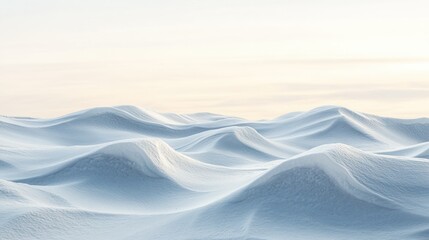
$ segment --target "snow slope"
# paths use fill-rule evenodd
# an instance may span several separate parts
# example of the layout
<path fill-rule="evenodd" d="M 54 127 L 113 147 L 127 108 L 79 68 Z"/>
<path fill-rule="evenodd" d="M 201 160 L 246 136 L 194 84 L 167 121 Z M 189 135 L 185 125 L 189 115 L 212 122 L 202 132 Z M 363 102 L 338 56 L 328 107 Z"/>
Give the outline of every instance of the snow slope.
<path fill-rule="evenodd" d="M 356 112 L 340 107 L 328 106 L 301 113 L 288 114 L 272 120 L 254 121 L 207 113 L 183 115 L 168 113 L 156 113 L 129 106 L 85 110 L 54 119 L 0 117 L 0 239 L 265 239 L 429 239 L 429 119 L 425 118 L 409 120 L 386 118 Z"/>

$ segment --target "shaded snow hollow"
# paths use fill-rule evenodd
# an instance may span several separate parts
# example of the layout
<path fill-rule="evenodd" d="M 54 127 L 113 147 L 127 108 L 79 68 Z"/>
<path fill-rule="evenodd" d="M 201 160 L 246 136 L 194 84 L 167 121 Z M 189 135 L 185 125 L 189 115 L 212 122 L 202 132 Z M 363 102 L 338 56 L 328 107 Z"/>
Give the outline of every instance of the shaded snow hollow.
<path fill-rule="evenodd" d="M 84 110 L 54 119 L 0 117 L 0 240 L 43 239 L 244 239 L 429 239 L 429 119 L 425 118 L 409 120 L 386 118 L 356 112 L 340 107 L 328 106 L 301 113 L 288 114 L 272 120 L 254 121 L 206 113 L 184 115 L 152 112 L 128 106 Z"/>

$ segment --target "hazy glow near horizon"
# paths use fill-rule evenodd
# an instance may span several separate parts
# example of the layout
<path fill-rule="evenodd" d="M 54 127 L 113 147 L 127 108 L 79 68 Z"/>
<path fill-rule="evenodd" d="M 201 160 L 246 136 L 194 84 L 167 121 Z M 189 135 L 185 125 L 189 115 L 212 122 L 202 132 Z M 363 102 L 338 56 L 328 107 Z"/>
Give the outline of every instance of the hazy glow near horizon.
<path fill-rule="evenodd" d="M 94 106 L 133 105 L 158 111 L 185 113 L 207 111 L 256 119 L 274 117 L 287 112 L 305 110 L 322 105 L 340 105 L 359 111 L 402 118 L 429 117 L 429 5 L 428 0 L 323 0 L 174 0 L 146 1 L 129 0 L 121 1 L 82 0 L 72 1 L 44 0 L 39 1 L 19 0 L 0 2 L 0 115 L 51 117 Z"/>

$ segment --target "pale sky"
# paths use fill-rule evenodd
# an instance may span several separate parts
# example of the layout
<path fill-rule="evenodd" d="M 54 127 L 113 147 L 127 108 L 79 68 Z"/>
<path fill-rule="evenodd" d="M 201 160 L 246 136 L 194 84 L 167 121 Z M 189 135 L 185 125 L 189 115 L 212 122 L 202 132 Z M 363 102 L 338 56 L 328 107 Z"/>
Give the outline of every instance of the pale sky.
<path fill-rule="evenodd" d="M 132 105 L 161 112 L 191 113 L 204 111 L 255 119 L 273 118 L 288 112 L 306 110 L 323 105 L 341 105 L 355 110 L 386 116 L 405 118 L 429 117 L 429 0 L 155 0 L 119 0 L 115 1 L 97 0 L 0 0 L 0 115 L 43 117 L 52 117 L 91 107 L 101 106 Z"/>

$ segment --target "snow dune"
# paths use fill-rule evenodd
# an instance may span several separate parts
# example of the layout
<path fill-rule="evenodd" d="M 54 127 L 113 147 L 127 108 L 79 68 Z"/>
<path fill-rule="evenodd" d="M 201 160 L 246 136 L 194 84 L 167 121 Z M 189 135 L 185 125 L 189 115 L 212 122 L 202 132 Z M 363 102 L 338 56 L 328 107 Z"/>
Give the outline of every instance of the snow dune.
<path fill-rule="evenodd" d="M 207 113 L 184 115 L 146 111 L 132 106 L 120 106 L 85 110 L 54 119 L 0 117 L 0 239 L 277 239 L 429 239 L 429 119 L 425 118 L 409 120 L 386 118 L 356 112 L 340 107 L 328 106 L 301 113 L 288 114 L 272 120 L 254 121 Z"/>

